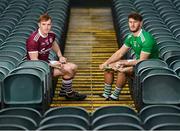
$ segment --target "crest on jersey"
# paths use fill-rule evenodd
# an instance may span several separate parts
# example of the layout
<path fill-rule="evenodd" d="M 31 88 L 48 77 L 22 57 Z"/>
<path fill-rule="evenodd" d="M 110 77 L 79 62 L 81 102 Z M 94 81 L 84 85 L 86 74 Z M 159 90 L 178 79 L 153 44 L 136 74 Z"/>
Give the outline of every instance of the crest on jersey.
<path fill-rule="evenodd" d="M 48 39 L 45 40 L 47 46 L 48 44 L 49 46 L 49 42 Z"/>
<path fill-rule="evenodd" d="M 41 44 L 42 46 L 47 44 L 43 42 Z"/>
<path fill-rule="evenodd" d="M 50 37 L 49 42 L 52 43 L 53 41 L 52 37 L 51 39 Z"/>

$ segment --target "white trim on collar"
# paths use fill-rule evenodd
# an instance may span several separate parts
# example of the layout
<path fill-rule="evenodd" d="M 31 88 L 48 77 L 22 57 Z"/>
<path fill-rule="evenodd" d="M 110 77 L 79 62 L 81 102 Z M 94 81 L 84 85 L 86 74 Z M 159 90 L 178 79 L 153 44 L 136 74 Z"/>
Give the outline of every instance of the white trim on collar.
<path fill-rule="evenodd" d="M 39 28 L 38 30 L 38 34 L 39 33 L 41 37 L 45 38 L 49 35 L 47 34 L 45 37 L 41 32 Z"/>
<path fill-rule="evenodd" d="M 137 36 L 138 38 L 142 32 L 142 28 Z"/>

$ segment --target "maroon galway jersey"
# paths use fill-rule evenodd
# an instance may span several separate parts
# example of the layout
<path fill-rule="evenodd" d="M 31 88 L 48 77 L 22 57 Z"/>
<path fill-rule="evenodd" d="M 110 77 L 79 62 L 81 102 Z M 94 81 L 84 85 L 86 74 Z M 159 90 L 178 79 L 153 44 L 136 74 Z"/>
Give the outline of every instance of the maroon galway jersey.
<path fill-rule="evenodd" d="M 38 30 L 34 32 L 33 32 L 27 40 L 26 43 L 27 55 L 27 59 L 30 60 L 30 58 L 28 52 L 36 52 L 37 50 L 38 54 L 38 58 L 39 60 L 43 60 L 48 62 L 48 59 L 51 48 L 53 43 L 55 39 L 55 34 L 52 32 L 48 33 L 47 37 L 42 37 L 38 31 Z"/>

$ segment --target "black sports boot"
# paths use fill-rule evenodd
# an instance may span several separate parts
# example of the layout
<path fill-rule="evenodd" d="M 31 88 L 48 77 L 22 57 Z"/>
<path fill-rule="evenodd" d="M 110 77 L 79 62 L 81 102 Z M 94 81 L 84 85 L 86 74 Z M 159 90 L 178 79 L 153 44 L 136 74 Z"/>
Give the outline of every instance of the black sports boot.
<path fill-rule="evenodd" d="M 73 100 L 77 101 L 84 100 L 87 96 L 85 94 L 81 94 L 77 92 L 73 91 L 69 93 L 66 93 L 65 98 L 68 100 Z"/>
<path fill-rule="evenodd" d="M 61 97 L 65 97 L 67 92 L 66 91 L 61 89 L 59 95 Z"/>

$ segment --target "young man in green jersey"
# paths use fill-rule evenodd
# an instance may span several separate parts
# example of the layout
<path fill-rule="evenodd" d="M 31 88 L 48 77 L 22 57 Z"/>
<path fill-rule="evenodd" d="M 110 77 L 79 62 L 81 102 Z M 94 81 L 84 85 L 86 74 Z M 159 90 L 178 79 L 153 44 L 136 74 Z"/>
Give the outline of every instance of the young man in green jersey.
<path fill-rule="evenodd" d="M 101 68 L 99 69 L 105 70 L 104 75 L 105 80 L 104 92 L 102 95 L 103 98 L 114 100 L 118 100 L 121 89 L 125 84 L 128 77 L 133 75 L 133 67 L 140 61 L 152 58 L 158 58 L 158 51 L 157 47 L 156 42 L 152 35 L 142 29 L 142 17 L 140 14 L 136 13 L 131 13 L 128 17 L 128 21 L 129 29 L 131 33 L 127 36 L 124 43 L 121 48 L 114 53 L 111 57 L 98 67 Z M 135 59 L 123 60 L 123 56 L 130 50 L 128 49 L 132 49 L 135 53 Z M 117 77 L 115 90 L 114 90 L 111 95 L 112 86 L 114 79 L 114 71 L 117 71 Z"/>

